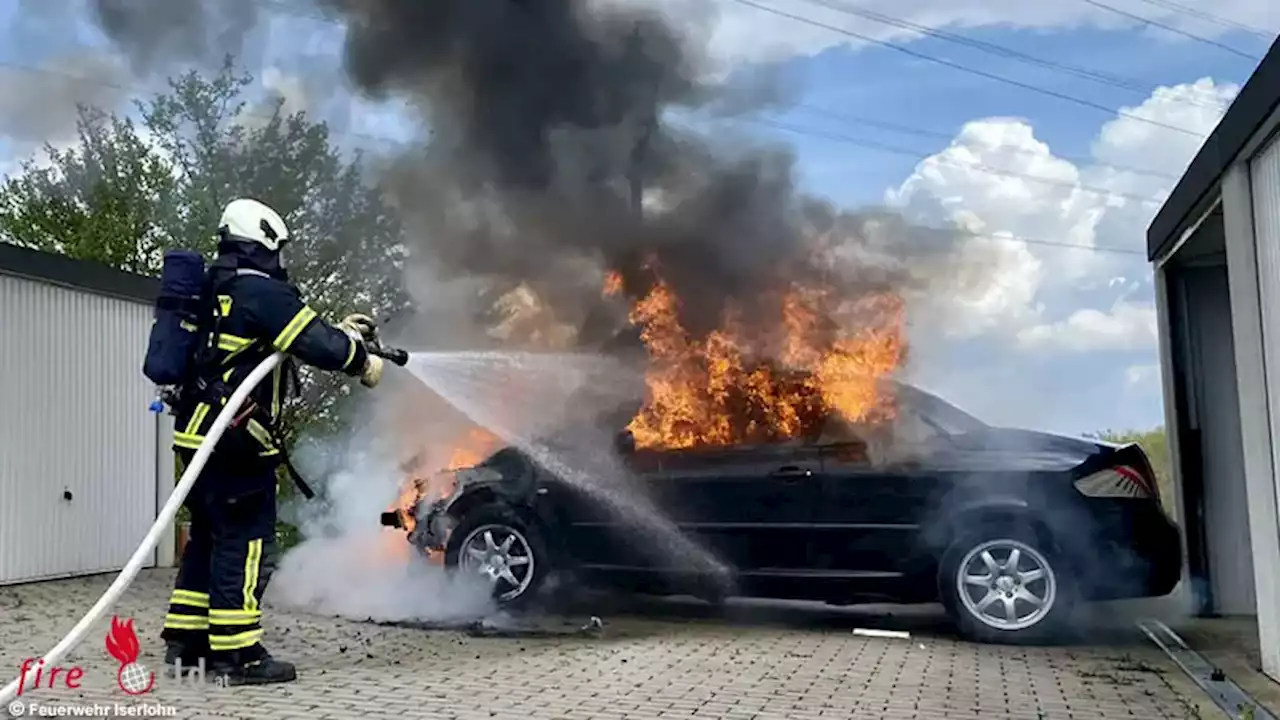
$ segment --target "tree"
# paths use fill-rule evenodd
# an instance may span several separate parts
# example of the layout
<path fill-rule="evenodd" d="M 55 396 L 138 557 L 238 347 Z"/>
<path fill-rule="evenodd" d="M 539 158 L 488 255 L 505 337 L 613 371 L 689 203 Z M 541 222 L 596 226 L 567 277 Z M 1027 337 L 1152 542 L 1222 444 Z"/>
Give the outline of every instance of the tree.
<path fill-rule="evenodd" d="M 162 250 L 170 245 L 163 222 L 163 201 L 179 194 L 179 184 L 168 163 L 145 142 L 131 120 L 118 118 L 96 108 L 82 107 L 78 124 L 80 145 L 63 151 L 47 145 L 48 163 L 39 165 L 32 160 L 25 161 L 23 174 L 6 180 L 0 191 L 0 238 L 15 244 L 99 262 L 130 272 L 153 274 L 158 271 Z"/>
<path fill-rule="evenodd" d="M 294 238 L 285 251 L 288 271 L 310 305 L 330 320 L 356 310 L 382 318 L 407 306 L 408 298 L 401 283 L 402 250 L 400 222 L 375 183 L 369 182 L 360 153 L 346 155 L 332 143 L 326 123 L 313 121 L 303 113 L 282 114 L 282 104 L 250 114 L 242 94 L 253 78 L 237 72 L 229 56 L 218 74 L 208 79 L 192 72 L 170 80 L 168 90 L 136 105 L 138 121 L 99 108 L 81 107 L 77 144 L 65 151 L 47 147 L 48 163 L 29 162 L 0 188 L 0 240 L 97 261 L 128 271 L 157 275 L 165 249 L 184 246 L 211 254 L 215 247 L 215 228 L 222 206 L 237 196 L 255 197 L 272 206 L 288 219 Z M 339 427 L 339 401 L 348 387 L 342 378 L 315 375 L 303 370 L 306 394 L 284 408 L 291 442 L 299 432 L 328 433 Z"/>

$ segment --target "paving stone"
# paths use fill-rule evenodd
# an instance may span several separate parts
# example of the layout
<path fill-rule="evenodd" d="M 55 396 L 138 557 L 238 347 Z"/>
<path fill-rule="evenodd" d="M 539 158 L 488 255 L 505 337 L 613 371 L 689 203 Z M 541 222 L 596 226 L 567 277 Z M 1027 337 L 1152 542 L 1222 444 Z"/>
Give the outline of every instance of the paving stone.
<path fill-rule="evenodd" d="M 275 654 L 298 664 L 299 681 L 289 685 L 229 689 L 179 682 L 162 675 L 159 633 L 172 576 L 171 571 L 144 571 L 114 609 L 122 617 L 133 617 L 143 647 L 140 662 L 157 672 L 156 689 L 140 699 L 127 697 L 116 685 L 117 664 L 103 648 L 110 618 L 97 622 L 83 643 L 60 665 L 82 667 L 85 675 L 78 690 L 38 688 L 23 694 L 23 700 L 52 704 L 107 703 L 166 705 L 177 709 L 174 717 L 205 720 L 394 717 L 465 720 L 541 720 L 591 718 L 603 720 L 771 720 L 973 720 L 991 718 L 1065 720 L 1209 717 L 1197 692 L 1163 655 L 1137 637 L 1120 645 L 1022 648 L 967 643 L 942 635 L 916 634 L 910 641 L 852 636 L 848 629 L 820 630 L 702 619 L 692 621 L 623 616 L 607 619 L 606 635 L 598 640 L 473 638 L 457 632 L 388 627 L 267 606 L 265 615 L 266 643 Z M 114 579 L 102 576 L 0 588 L 0 665 L 7 679 L 15 676 L 24 658 L 48 651 Z"/>

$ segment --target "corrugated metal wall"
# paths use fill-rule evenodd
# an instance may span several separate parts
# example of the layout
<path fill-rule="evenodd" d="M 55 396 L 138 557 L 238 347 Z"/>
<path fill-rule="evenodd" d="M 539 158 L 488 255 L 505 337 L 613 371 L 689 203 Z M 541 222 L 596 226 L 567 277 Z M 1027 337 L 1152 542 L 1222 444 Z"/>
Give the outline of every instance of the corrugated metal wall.
<path fill-rule="evenodd" d="M 1260 601 L 1258 607 L 1258 628 L 1262 669 L 1272 678 L 1280 682 L 1280 586 L 1277 582 L 1280 572 L 1280 480 L 1274 468 L 1280 468 L 1280 443 L 1276 440 L 1280 425 L 1280 278 L 1280 136 L 1249 162 L 1249 192 L 1252 208 L 1253 232 L 1257 258 L 1257 282 L 1261 309 L 1262 371 L 1269 423 L 1267 431 L 1272 461 L 1268 467 L 1256 462 L 1260 471 L 1250 475 L 1249 501 L 1255 573 Z M 1272 484 L 1271 492 L 1267 492 L 1267 480 Z"/>
<path fill-rule="evenodd" d="M 0 584 L 120 569 L 156 518 L 158 417 L 146 411 L 155 391 L 140 372 L 152 315 L 148 305 L 0 274 Z"/>
<path fill-rule="evenodd" d="M 1276 138 L 1250 162 L 1250 166 L 1255 233 L 1258 257 L 1259 288 L 1263 323 L 1264 368 L 1268 378 L 1280 378 L 1280 138 Z M 1273 432 L 1280 427 L 1280 393 L 1272 391 L 1268 399 Z M 1273 443 L 1273 467 L 1280 467 L 1280 443 Z M 1280 498 L 1280 477 L 1276 477 L 1276 495 Z"/>

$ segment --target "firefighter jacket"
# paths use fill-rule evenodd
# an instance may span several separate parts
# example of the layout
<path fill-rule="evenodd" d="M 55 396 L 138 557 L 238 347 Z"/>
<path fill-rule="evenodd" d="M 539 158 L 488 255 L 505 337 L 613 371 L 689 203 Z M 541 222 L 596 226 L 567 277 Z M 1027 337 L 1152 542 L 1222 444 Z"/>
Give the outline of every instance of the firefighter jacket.
<path fill-rule="evenodd" d="M 176 408 L 174 450 L 195 451 L 231 394 L 259 363 L 278 350 L 290 357 L 276 367 L 271 376 L 256 387 L 218 445 L 217 454 L 235 453 L 237 464 L 254 465 L 251 454 L 269 462 L 281 457 L 277 426 L 283 403 L 293 384 L 293 358 L 323 371 L 340 371 L 353 377 L 360 374 L 368 358 L 363 344 L 322 319 L 304 301 L 282 270 L 255 263 L 252 257 L 225 247 L 210 268 L 209 281 L 221 319 L 217 322 L 216 347 L 209 347 L 200 374 L 209 387 L 198 393 L 184 388 L 184 397 L 191 398 Z"/>

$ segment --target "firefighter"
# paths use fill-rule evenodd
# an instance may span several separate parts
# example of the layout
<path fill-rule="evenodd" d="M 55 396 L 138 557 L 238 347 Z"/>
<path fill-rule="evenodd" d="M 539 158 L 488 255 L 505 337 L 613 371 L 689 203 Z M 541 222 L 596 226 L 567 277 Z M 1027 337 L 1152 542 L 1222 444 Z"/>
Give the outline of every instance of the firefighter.
<path fill-rule="evenodd" d="M 190 535 L 181 560 L 163 631 L 168 667 L 194 668 L 206 659 L 206 673 L 229 685 L 289 682 L 297 677 L 293 664 L 272 657 L 262 643 L 262 598 L 275 566 L 275 539 L 277 471 L 284 466 L 301 482 L 284 452 L 277 425 L 283 403 L 297 385 L 293 358 L 320 370 L 343 372 L 370 388 L 379 384 L 383 359 L 366 351 L 364 340 L 373 336 L 373 322 L 364 315 L 352 314 L 335 327 L 317 316 L 289 281 L 279 253 L 290 236 L 282 217 L 269 207 L 252 199 L 236 199 L 226 206 L 218 227 L 218 255 L 207 271 L 213 339 L 197 365 L 196 380 L 181 388 L 184 400 L 176 410 L 174 447 L 181 465 L 188 464 L 226 399 L 260 362 L 277 350 L 288 357 L 257 387 L 215 448 L 185 504 L 190 514 Z M 298 486 L 309 495 L 304 482 Z"/>

